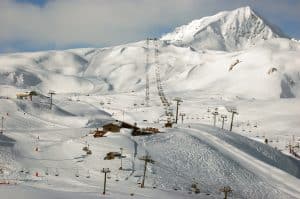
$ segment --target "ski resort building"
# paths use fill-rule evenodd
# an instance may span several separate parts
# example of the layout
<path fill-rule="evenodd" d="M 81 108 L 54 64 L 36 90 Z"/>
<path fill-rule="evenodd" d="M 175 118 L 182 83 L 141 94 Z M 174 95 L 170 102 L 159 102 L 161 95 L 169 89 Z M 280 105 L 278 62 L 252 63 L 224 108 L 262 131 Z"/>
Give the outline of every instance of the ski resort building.
<path fill-rule="evenodd" d="M 114 122 L 110 123 L 109 123 L 103 126 L 103 131 L 108 132 L 106 131 L 115 132 L 120 132 L 120 130 L 122 127 L 121 128 L 121 123 L 117 121 Z"/>
<path fill-rule="evenodd" d="M 93 136 L 95 137 L 93 138 L 102 137 L 108 132 L 101 130 L 100 130 L 97 128 L 93 133 L 95 134 Z"/>
<path fill-rule="evenodd" d="M 17 99 L 23 99 L 21 100 L 26 99 L 30 99 L 32 102 L 32 95 L 29 94 L 31 93 L 17 93 L 16 95 Z"/>
<path fill-rule="evenodd" d="M 36 96 L 39 94 L 35 91 L 31 91 L 29 92 L 21 93 L 17 93 L 16 95 L 17 99 L 23 99 L 21 100 L 26 99 L 30 99 L 31 102 L 32 100 L 32 96 Z"/>

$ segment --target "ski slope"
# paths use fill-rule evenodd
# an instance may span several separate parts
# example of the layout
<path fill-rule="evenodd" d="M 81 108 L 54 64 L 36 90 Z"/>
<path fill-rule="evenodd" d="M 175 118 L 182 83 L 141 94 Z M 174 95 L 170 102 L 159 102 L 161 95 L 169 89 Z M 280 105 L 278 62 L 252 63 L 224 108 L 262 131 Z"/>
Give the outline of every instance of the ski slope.
<path fill-rule="evenodd" d="M 28 197 L 37 197 L 41 194 L 49 192 L 51 196 L 66 197 L 72 197 L 75 192 L 81 193 L 75 197 L 97 197 L 101 190 L 104 175 L 100 173 L 101 168 L 109 167 L 111 171 L 108 187 L 109 198 L 129 198 L 132 191 L 139 198 L 149 198 L 165 195 L 165 198 L 221 198 L 221 194 L 218 190 L 223 186 L 230 184 L 234 191 L 232 196 L 236 198 L 299 198 L 298 186 L 300 173 L 299 169 L 300 161 L 288 156 L 268 145 L 254 141 L 238 134 L 222 130 L 203 123 L 210 123 L 211 119 L 200 121 L 194 121 L 179 125 L 172 129 L 164 129 L 160 123 L 152 123 L 151 118 L 156 118 L 157 112 L 163 114 L 163 110 L 159 105 L 159 98 L 152 99 L 150 107 L 141 106 L 134 108 L 134 104 L 138 94 L 125 93 L 100 96 L 79 96 L 80 101 L 61 101 L 59 108 L 69 114 L 62 117 L 60 111 L 53 112 L 52 118 L 45 116 L 41 110 L 33 106 L 32 109 L 25 109 L 33 114 L 31 115 L 18 110 L 5 121 L 7 130 L 1 138 L 1 143 L 7 143 L 6 139 L 10 139 L 9 144 L 2 145 L 6 152 L 1 151 L 1 160 L 5 163 L 6 173 L 3 178 L 13 180 L 20 191 L 11 196 L 17 197 L 20 192 L 25 192 Z M 104 138 L 95 139 L 88 133 L 94 128 L 87 128 L 85 122 L 70 123 L 70 121 L 84 121 L 92 115 L 107 120 L 113 115 L 117 119 L 123 119 L 122 110 L 126 110 L 124 117 L 125 121 L 136 121 L 139 126 L 155 126 L 161 129 L 164 133 L 145 137 L 132 137 L 127 130 L 116 134 L 110 133 Z M 157 162 L 148 167 L 146 185 L 146 189 L 138 188 L 143 169 L 143 164 L 138 158 L 147 153 Z M 123 171 L 119 171 L 120 159 L 109 161 L 103 159 L 106 153 L 110 151 L 119 151 L 120 147 L 124 148 L 126 158 L 123 159 Z M 201 195 L 189 194 L 189 190 L 193 182 L 199 183 Z M 85 155 L 81 148 L 88 143 L 93 153 L 89 156 Z M 17 105 L 18 101 L 7 99 L 9 100 L 1 100 L 1 107 L 8 107 L 3 104 L 13 104 Z M 0 193 L 7 194 L 8 189 L 1 189 Z M 103 105 L 99 104 L 100 100 L 111 103 Z M 19 173 L 22 169 L 30 173 Z M 58 170 L 60 176 L 54 176 Z M 39 177 L 35 177 L 35 172 L 39 173 Z M 36 114 L 40 111 L 39 116 L 31 116 Z M 34 151 L 37 146 L 39 151 Z M 62 98 L 65 94 L 56 98 Z M 100 108 L 105 111 L 99 112 Z M 120 104 L 120 100 L 125 102 Z M 148 122 L 144 123 L 145 118 Z M 29 104 L 34 102 L 25 102 Z M 61 118 L 53 120 L 57 117 Z"/>
<path fill-rule="evenodd" d="M 266 198 L 271 199 L 300 198 L 300 160 L 289 153 L 288 144 L 296 145 L 300 143 L 300 101 L 299 97 L 300 93 L 300 43 L 287 37 L 268 23 L 250 8 L 246 7 L 197 20 L 186 26 L 181 27 L 159 40 L 150 40 L 148 49 L 145 41 L 98 49 L 91 48 L 27 53 L 0 54 L 0 117 L 4 117 L 4 132 L 0 137 L 0 194 L 6 198 L 101 198 L 123 199 L 127 198 L 224 198 L 220 189 L 227 185 L 233 188 L 230 198 Z M 156 127 L 163 133 L 141 137 L 133 137 L 130 130 L 122 129 L 120 133 L 109 132 L 104 138 L 95 138 L 89 133 L 116 119 L 134 124 L 140 127 Z M 179 117 L 178 123 L 171 128 L 164 127 L 167 117 L 157 91 L 157 64 L 159 64 L 159 75 L 165 95 L 174 114 L 176 109 L 174 98 L 180 97 L 183 101 L 179 108 L 179 113 L 185 113 L 183 120 Z M 156 162 L 147 166 L 145 188 L 140 188 L 145 163 L 138 159 L 147 154 Z M 121 160 L 117 158 L 113 160 L 103 160 L 108 152 L 118 152 L 123 148 L 123 170 L 119 170 Z M 34 90 L 40 93 L 31 100 L 16 99 L 16 94 Z M 145 79 L 147 73 L 150 79 L 150 97 L 149 106 L 145 106 Z M 231 114 L 226 110 L 228 106 L 237 108 L 238 112 L 233 121 L 233 132 L 228 132 Z M 110 168 L 111 172 L 107 180 L 107 195 L 102 195 L 103 187 L 103 168 Z M 49 90 L 54 90 L 53 107 L 50 111 Z M 233 28 L 239 28 L 248 35 L 233 34 Z M 214 127 L 212 112 L 217 109 L 219 114 Z M 201 190 L 198 195 L 191 190 L 194 183 Z M 221 129 L 221 114 L 227 115 L 223 129 Z M 88 145 L 93 154 L 88 155 L 82 149 Z M 214 36 L 232 35 L 221 40 L 215 40 Z M 207 35 L 218 44 L 201 39 Z M 179 45 L 178 38 L 181 35 L 183 39 Z M 149 54 L 149 64 L 144 62 Z M 268 144 L 264 143 L 265 138 L 269 140 Z M 294 148 L 298 154 L 300 149 Z"/>

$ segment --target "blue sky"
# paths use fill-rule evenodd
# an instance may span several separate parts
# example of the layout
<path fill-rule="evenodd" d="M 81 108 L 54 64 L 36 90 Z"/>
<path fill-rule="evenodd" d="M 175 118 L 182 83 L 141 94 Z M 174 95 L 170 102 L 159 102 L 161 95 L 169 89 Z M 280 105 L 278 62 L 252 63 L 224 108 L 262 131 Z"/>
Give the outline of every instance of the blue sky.
<path fill-rule="evenodd" d="M 176 27 L 190 22 L 191 20 L 215 14 L 220 11 L 227 10 L 231 10 L 240 7 L 249 5 L 261 15 L 270 22 L 281 28 L 286 34 L 300 40 L 300 0 L 162 0 L 55 0 L 0 0 L 0 53 L 31 51 L 61 49 L 85 47 L 101 47 L 119 44 L 141 40 L 147 37 L 157 37 L 172 30 Z"/>
<path fill-rule="evenodd" d="M 16 0 L 17 3 L 27 3 L 35 5 L 42 7 L 43 6 L 47 3 L 48 0 Z"/>

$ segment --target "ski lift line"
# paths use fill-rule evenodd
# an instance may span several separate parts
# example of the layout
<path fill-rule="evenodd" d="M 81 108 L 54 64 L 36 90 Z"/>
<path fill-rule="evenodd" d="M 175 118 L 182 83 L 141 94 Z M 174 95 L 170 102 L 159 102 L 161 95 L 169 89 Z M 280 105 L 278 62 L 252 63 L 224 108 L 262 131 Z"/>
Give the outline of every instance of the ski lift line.
<path fill-rule="evenodd" d="M 156 67 L 155 72 L 158 90 L 160 96 L 162 96 L 162 100 L 161 98 L 162 103 L 167 102 L 167 106 L 169 106 L 169 104 L 165 96 L 161 82 L 160 73 L 160 67 L 158 63 L 158 45 L 156 40 L 155 43 L 155 63 Z"/>

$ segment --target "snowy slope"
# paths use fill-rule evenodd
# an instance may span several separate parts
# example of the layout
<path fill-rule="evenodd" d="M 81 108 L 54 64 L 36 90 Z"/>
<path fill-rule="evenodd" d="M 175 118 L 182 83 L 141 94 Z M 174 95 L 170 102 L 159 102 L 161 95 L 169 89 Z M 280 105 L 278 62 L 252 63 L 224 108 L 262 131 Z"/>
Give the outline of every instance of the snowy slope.
<path fill-rule="evenodd" d="M 45 93 L 52 89 L 60 93 L 73 93 L 122 92 L 145 89 L 145 74 L 149 73 L 151 87 L 149 92 L 156 92 L 155 85 L 155 45 L 157 45 L 158 55 L 157 59 L 160 66 L 160 76 L 169 91 L 192 90 L 206 90 L 210 92 L 219 92 L 225 95 L 264 99 L 285 98 L 299 97 L 299 84 L 300 76 L 299 67 L 300 59 L 298 55 L 300 51 L 300 45 L 298 41 L 285 38 L 282 33 L 271 26 L 248 6 L 231 11 L 225 11 L 212 16 L 193 21 L 188 25 L 177 28 L 175 32 L 163 36 L 161 40 L 155 41 L 151 40 L 148 49 L 145 41 L 98 49 L 89 48 L 85 49 L 74 49 L 63 51 L 50 51 L 46 52 L 6 54 L 0 55 L 0 82 L 3 86 L 0 91 L 0 95 L 14 97 L 17 90 L 37 90 Z M 149 64 L 145 64 L 147 53 L 149 57 Z"/>
<path fill-rule="evenodd" d="M 9 198 L 99 198 L 103 188 L 103 174 L 100 170 L 109 166 L 111 172 L 108 179 L 107 195 L 100 198 L 163 198 L 167 199 L 196 198 L 224 198 L 219 189 L 225 186 L 232 186 L 233 192 L 229 197 L 238 198 L 264 198 L 269 199 L 300 198 L 300 160 L 289 154 L 287 145 L 300 143 L 300 56 L 300 43 L 295 40 L 290 40 L 270 26 L 254 12 L 247 7 L 194 21 L 190 25 L 178 28 L 180 34 L 172 33 L 162 38 L 171 37 L 169 41 L 162 40 L 150 41 L 148 50 L 145 41 L 98 49 L 90 48 L 30 53 L 0 54 L 0 118 L 4 117 L 4 134 L 0 136 L 0 182 L 16 183 L 16 185 L 0 185 L 0 195 Z M 132 137 L 129 130 L 123 130 L 119 133 L 109 133 L 103 138 L 94 138 L 90 132 L 115 119 L 137 124 L 140 127 L 154 127 L 160 129 L 163 133 L 145 137 Z M 183 102 L 179 110 L 186 115 L 181 122 L 170 129 L 164 128 L 165 111 L 157 91 L 157 71 L 159 71 L 164 91 L 170 103 L 170 109 L 175 111 L 176 105 L 171 101 L 176 97 L 181 97 Z M 226 109 L 227 105 L 237 107 L 239 114 L 234 117 L 233 133 L 221 129 L 221 114 L 227 115 L 224 128 L 229 129 L 230 115 Z M 147 169 L 146 189 L 139 188 L 144 166 L 139 157 L 148 154 L 155 160 L 155 164 L 149 164 Z M 121 159 L 103 160 L 107 152 L 119 151 L 121 146 L 124 150 L 123 171 L 119 170 Z M 16 99 L 16 93 L 33 90 L 42 94 L 34 97 L 32 101 Z M 145 77 L 147 73 L 150 80 L 150 96 L 149 107 L 145 106 Z M 48 90 L 55 90 L 53 110 L 50 110 L 48 94 Z M 216 107 L 219 112 L 215 127 L 212 126 L 213 120 L 211 113 Z M 195 182 L 200 189 L 200 194 L 191 193 L 191 187 Z M 88 156 L 81 148 L 88 145 L 93 152 Z M 144 63 L 149 54 L 149 64 Z M 269 139 L 269 144 L 264 144 L 265 138 Z M 179 46 L 177 39 L 183 39 Z M 156 49 L 159 54 L 155 60 Z M 213 44 L 210 40 L 218 41 Z"/>
<path fill-rule="evenodd" d="M 233 188 L 232 198 L 299 198 L 300 194 L 298 189 L 300 173 L 299 167 L 300 161 L 290 157 L 269 146 L 244 137 L 203 123 L 211 120 L 199 121 L 191 120 L 185 124 L 181 124 L 172 129 L 162 128 L 162 124 L 144 123 L 143 119 L 150 120 L 164 110 L 157 105 L 159 100 L 158 96 L 152 99 L 150 107 L 133 107 L 133 102 L 140 98 L 138 94 L 125 93 L 119 94 L 92 96 L 79 96 L 81 101 L 63 101 L 65 95 L 57 96 L 56 105 L 77 115 L 72 115 L 57 111 L 53 112 L 52 117 L 46 117 L 49 113 L 34 106 L 30 107 L 31 102 L 27 102 L 27 108 L 18 112 L 15 100 L 5 99 L 0 100 L 0 112 L 9 112 L 9 116 L 5 118 L 6 133 L 0 137 L 0 156 L 6 173 L 0 175 L 2 179 L 6 179 L 18 183 L 8 188 L 0 188 L 0 194 L 11 197 L 20 197 L 20 193 L 24 193 L 24 198 L 38 198 L 44 193 L 50 198 L 78 197 L 97 198 L 102 191 L 103 175 L 99 170 L 104 167 L 109 167 L 112 171 L 108 180 L 108 199 L 131 198 L 130 194 L 134 193 L 136 198 L 222 198 L 219 188 L 229 185 Z M 107 137 L 95 139 L 91 135 L 85 136 L 93 129 L 85 128 L 85 119 L 98 112 L 94 117 L 108 117 L 106 113 L 97 111 L 101 108 L 113 114 L 118 119 L 122 118 L 121 110 L 126 110 L 125 121 L 137 121 L 139 126 L 154 126 L 161 129 L 164 133 L 146 137 L 132 137 L 126 130 L 116 134 L 109 133 Z M 156 163 L 148 166 L 146 188 L 141 190 L 137 183 L 141 181 L 141 177 L 143 170 L 143 162 L 137 158 L 149 153 Z M 119 170 L 120 160 L 116 159 L 111 161 L 103 160 L 108 151 L 118 151 L 120 147 L 124 148 L 123 171 Z M 197 183 L 201 191 L 199 195 L 189 194 L 192 183 Z M 88 156 L 81 150 L 88 143 L 93 155 Z M 185 112 L 190 115 L 194 114 L 194 107 L 186 106 Z M 99 105 L 100 100 L 111 104 Z M 21 173 L 22 168 L 30 173 Z M 194 105 L 199 101 L 193 99 Z M 35 151 L 35 147 L 39 147 L 39 151 Z M 59 176 L 54 176 L 58 170 Z M 23 110 L 28 111 L 24 116 Z M 34 176 L 37 171 L 39 176 Z"/>
<path fill-rule="evenodd" d="M 208 51 L 197 51 L 188 47 L 180 47 L 168 44 L 162 41 L 158 41 L 158 58 L 160 66 L 160 76 L 169 91 L 196 90 L 204 90 L 222 93 L 226 95 L 265 99 L 298 97 L 300 93 L 299 80 L 300 82 L 299 67 L 300 59 L 298 55 L 300 51 L 300 42 L 282 38 L 278 38 L 265 41 L 250 48 L 242 51 L 234 52 Z M 0 95 L 15 97 L 16 89 L 37 90 L 45 94 L 49 90 L 54 90 L 60 93 L 91 93 L 112 91 L 114 92 L 140 90 L 145 89 L 145 74 L 149 73 L 151 87 L 150 92 L 156 93 L 154 54 L 154 42 L 150 41 L 150 50 L 146 51 L 146 41 L 142 41 L 125 45 L 102 49 L 85 50 L 91 53 L 87 53 L 83 50 L 49 52 L 37 53 L 26 53 L 0 56 L 0 82 L 1 86 Z M 147 68 L 145 60 L 148 51 L 150 63 Z M 44 56 L 44 61 L 34 61 Z"/>
<path fill-rule="evenodd" d="M 158 62 L 160 66 L 160 76 L 169 91 L 188 90 L 205 90 L 242 97 L 267 99 L 280 98 L 290 98 L 299 96 L 299 61 L 300 45 L 298 41 L 285 38 L 283 34 L 276 30 L 257 14 L 248 7 L 244 7 L 231 11 L 226 11 L 210 17 L 206 17 L 192 22 L 188 25 L 177 28 L 175 32 L 170 33 L 157 42 L 158 52 Z M 0 95 L 14 97 L 17 90 L 36 90 L 45 93 L 53 89 L 59 93 L 91 93 L 113 91 L 113 92 L 138 90 L 145 89 L 145 76 L 148 72 L 150 79 L 150 84 L 155 87 L 154 41 L 150 41 L 149 49 L 147 49 L 146 41 L 141 41 L 124 45 L 99 49 L 72 49 L 74 50 L 7 54 L 0 55 L 0 83 L 1 87 Z M 145 64 L 147 54 L 149 54 L 149 65 Z M 243 49 L 239 51 L 229 52 L 219 50 L 225 50 L 229 51 Z M 157 90 L 149 88 L 152 93 Z M 177 45 L 179 40 L 183 45 Z M 206 50 L 212 49 L 220 51 Z"/>
<path fill-rule="evenodd" d="M 249 7 L 244 7 L 231 11 L 227 11 L 221 12 L 213 16 L 205 17 L 198 20 L 195 20 L 188 24 L 177 28 L 172 32 L 165 35 L 160 39 L 167 40 L 171 43 L 178 45 L 182 45 L 191 46 L 196 49 L 205 49 L 231 51 L 244 49 L 253 45 L 262 40 L 272 39 L 273 38 L 284 37 L 284 34 L 276 28 L 275 28 L 268 23 Z"/>

